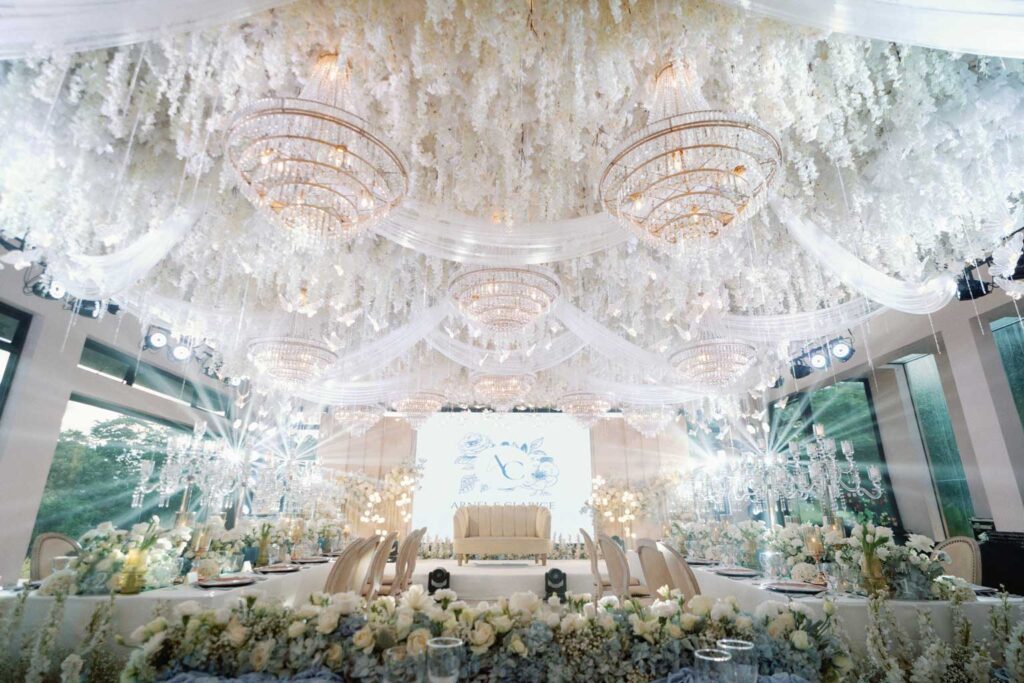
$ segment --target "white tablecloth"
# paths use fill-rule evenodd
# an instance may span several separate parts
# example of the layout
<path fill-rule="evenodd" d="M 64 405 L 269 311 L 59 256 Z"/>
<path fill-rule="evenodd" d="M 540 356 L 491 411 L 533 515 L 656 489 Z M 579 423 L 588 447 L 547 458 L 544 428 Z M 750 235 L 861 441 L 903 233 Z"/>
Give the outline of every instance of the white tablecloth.
<path fill-rule="evenodd" d="M 763 579 L 746 580 L 723 577 L 708 569 L 693 567 L 702 593 L 714 597 L 735 596 L 744 611 L 753 612 L 760 603 L 770 600 L 781 601 L 796 600 L 812 608 L 819 618 L 823 616 L 823 597 L 791 597 L 762 588 Z M 952 618 L 949 601 L 905 601 L 891 600 L 889 605 L 897 621 L 914 640 L 918 637 L 917 616 L 919 610 L 930 611 L 937 635 L 948 641 L 952 640 Z M 833 598 L 839 616 L 850 640 L 851 646 L 856 652 L 864 653 L 868 620 L 867 599 L 856 596 L 841 596 Z M 975 602 L 963 604 L 964 613 L 972 625 L 975 641 L 989 636 L 989 613 L 992 607 L 998 604 L 998 597 L 981 597 Z M 1024 616 L 1024 598 L 1012 598 L 1016 620 Z"/>
<path fill-rule="evenodd" d="M 114 634 L 119 634 L 126 638 L 138 627 L 151 620 L 156 607 L 163 602 L 174 604 L 193 600 L 208 609 L 231 605 L 247 591 L 257 592 L 286 604 L 293 605 L 307 600 L 310 594 L 324 589 L 327 577 L 333 564 L 333 559 L 330 563 L 305 566 L 297 573 L 264 576 L 253 585 L 232 589 L 206 589 L 183 585 L 174 586 L 133 595 L 118 595 L 115 600 L 112 621 Z M 69 596 L 66 601 L 61 631 L 58 640 L 59 645 L 70 648 L 75 646 L 81 641 L 93 612 L 110 596 Z M 44 623 L 54 603 L 54 598 L 33 593 L 28 597 L 20 629 L 21 633 L 36 629 Z M 0 610 L 10 609 L 18 594 L 10 591 L 0 591 Z M 17 636 L 8 644 L 13 649 L 20 645 L 21 637 Z"/>

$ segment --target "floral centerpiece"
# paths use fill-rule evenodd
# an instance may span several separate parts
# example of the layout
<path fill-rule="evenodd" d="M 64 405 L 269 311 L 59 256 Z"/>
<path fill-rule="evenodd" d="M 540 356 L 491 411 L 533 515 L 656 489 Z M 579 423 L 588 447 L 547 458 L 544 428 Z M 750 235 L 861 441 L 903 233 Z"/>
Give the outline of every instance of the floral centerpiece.
<path fill-rule="evenodd" d="M 711 534 L 711 528 L 706 522 L 694 521 L 695 522 L 673 523 L 673 539 L 675 543 L 688 557 L 715 559 L 710 556 L 718 553 L 712 553 Z"/>
<path fill-rule="evenodd" d="M 74 572 L 74 592 L 85 594 L 104 594 L 116 590 L 120 577 L 120 572 L 125 559 L 125 551 L 124 547 L 127 531 L 116 529 L 111 522 L 105 522 L 84 533 L 79 541 L 82 549 L 78 556 L 71 560 L 68 568 Z"/>
<path fill-rule="evenodd" d="M 768 531 L 764 522 L 753 520 L 744 520 L 735 525 L 741 540 L 738 558 L 739 563 L 746 567 L 754 569 L 759 568 L 759 552 L 767 536 Z"/>
<path fill-rule="evenodd" d="M 768 547 L 780 554 L 789 573 L 796 565 L 813 563 L 814 559 L 807 547 L 805 541 L 809 532 L 816 527 L 810 524 L 791 524 L 774 530 L 768 537 L 767 542 Z"/>
<path fill-rule="evenodd" d="M 944 552 L 934 553 L 935 542 L 927 536 L 910 533 L 905 544 L 893 548 L 884 562 L 885 574 L 893 596 L 898 599 L 919 600 L 931 599 L 940 595 L 958 592 L 958 586 L 949 581 L 943 586 L 935 587 L 935 581 L 944 574 L 943 561 L 948 559 Z M 973 591 L 970 591 L 970 599 L 974 598 Z M 959 595 L 964 596 L 966 592 L 960 591 Z"/>
<path fill-rule="evenodd" d="M 848 541 L 854 552 L 854 558 L 860 573 L 860 586 L 869 595 L 884 591 L 889 587 L 883 564 L 895 547 L 892 529 L 868 523 L 855 526 Z"/>
<path fill-rule="evenodd" d="M 308 604 L 291 608 L 250 596 L 233 609 L 203 610 L 197 602 L 187 602 L 139 629 L 134 635 L 136 646 L 122 675 L 122 682 L 163 680 L 188 670 L 214 676 L 238 676 L 251 672 L 283 677 L 324 667 L 348 680 L 380 680 L 383 652 L 391 647 L 404 646 L 411 663 L 425 652 L 427 640 L 441 635 L 462 639 L 467 650 L 460 678 L 467 680 L 538 681 L 650 681 L 693 663 L 693 650 L 712 645 L 721 637 L 741 637 L 757 643 L 760 672 L 766 676 L 785 670 L 812 680 L 836 681 L 850 667 L 847 650 L 833 625 L 831 606 L 820 621 L 798 606 L 776 605 L 755 616 L 741 613 L 734 598 L 719 600 L 699 595 L 687 601 L 677 592 L 662 592 L 650 607 L 605 597 L 596 604 L 589 595 L 568 595 L 564 602 L 555 597 L 546 602 L 532 593 L 518 593 L 493 603 L 467 604 L 449 590 L 439 590 L 432 596 L 416 585 L 398 601 L 387 595 L 367 604 L 356 594 L 313 595 Z"/>

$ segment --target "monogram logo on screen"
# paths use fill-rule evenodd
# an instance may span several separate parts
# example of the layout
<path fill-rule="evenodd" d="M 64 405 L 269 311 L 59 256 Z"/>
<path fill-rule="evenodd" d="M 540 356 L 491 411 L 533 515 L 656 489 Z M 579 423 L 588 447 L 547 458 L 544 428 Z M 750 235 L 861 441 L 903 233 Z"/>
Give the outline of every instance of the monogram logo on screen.
<path fill-rule="evenodd" d="M 497 442 L 480 433 L 468 433 L 460 442 L 454 464 L 463 471 L 460 483 L 459 494 L 488 491 L 517 492 L 534 496 L 545 494 L 558 482 L 559 471 L 554 458 L 543 449 L 544 437 L 538 438 L 530 442 L 501 441 Z"/>

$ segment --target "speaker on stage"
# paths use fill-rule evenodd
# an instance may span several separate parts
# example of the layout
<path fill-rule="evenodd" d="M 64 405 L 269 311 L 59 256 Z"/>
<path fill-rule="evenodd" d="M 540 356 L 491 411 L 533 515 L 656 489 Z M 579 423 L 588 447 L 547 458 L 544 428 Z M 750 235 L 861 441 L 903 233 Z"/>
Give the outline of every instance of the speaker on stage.
<path fill-rule="evenodd" d="M 432 595 L 438 590 L 447 589 L 450 587 L 450 574 L 444 567 L 437 567 L 428 574 L 428 593 Z"/>
<path fill-rule="evenodd" d="M 545 573 L 545 597 L 549 598 L 553 595 L 557 595 L 564 602 L 567 586 L 567 581 L 565 572 L 557 568 L 552 568 Z"/>

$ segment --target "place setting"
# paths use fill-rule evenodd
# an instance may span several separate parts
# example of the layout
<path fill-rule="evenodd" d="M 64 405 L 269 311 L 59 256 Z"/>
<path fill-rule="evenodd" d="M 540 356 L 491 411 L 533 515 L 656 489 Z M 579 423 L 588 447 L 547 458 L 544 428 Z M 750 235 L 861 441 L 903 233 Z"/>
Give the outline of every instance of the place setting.
<path fill-rule="evenodd" d="M 1000 0 L 884 2 L 561 0 L 557 2 L 218 0 L 211 2 L 6 0 L 0 13 L 0 660 L 0 683 L 229 683 L 247 681 L 670 683 L 991 683 L 1024 677 L 1024 165 L 1024 3 Z"/>

